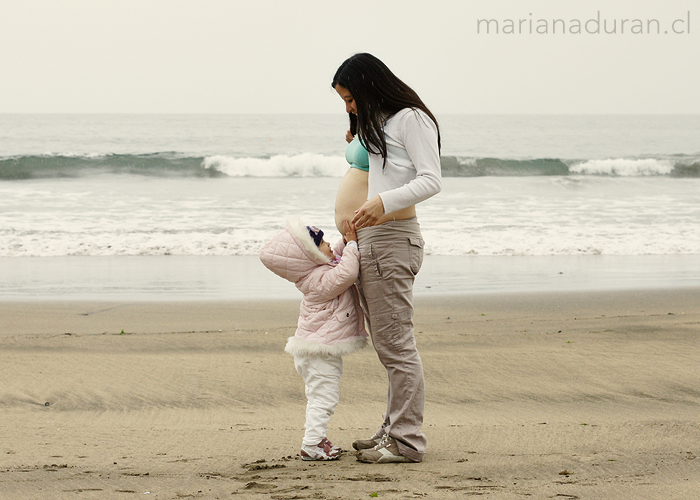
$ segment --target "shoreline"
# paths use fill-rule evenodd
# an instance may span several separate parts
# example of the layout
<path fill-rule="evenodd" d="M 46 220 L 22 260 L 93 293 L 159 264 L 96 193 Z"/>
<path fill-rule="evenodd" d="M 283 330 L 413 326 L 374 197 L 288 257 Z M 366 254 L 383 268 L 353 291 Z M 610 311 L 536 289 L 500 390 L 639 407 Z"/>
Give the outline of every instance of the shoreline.
<path fill-rule="evenodd" d="M 228 328 L 239 330 L 268 324 L 272 329 L 286 327 L 293 336 L 299 310 L 300 300 L 296 298 L 188 300 L 110 300 L 102 299 L 84 300 L 64 299 L 0 300 L 1 337 L 29 334 L 118 334 L 124 328 L 115 326 L 101 330 L 106 324 L 125 325 L 127 333 L 223 332 Z M 649 314 L 654 316 L 679 315 L 700 311 L 700 286 L 689 287 L 607 290 L 525 291 L 480 294 L 418 295 L 414 298 L 416 329 L 424 322 L 440 324 L 455 317 L 475 315 L 475 320 L 494 321 L 494 316 L 500 320 L 519 321 L 532 317 L 542 316 L 549 319 L 566 317 L 575 310 L 582 317 L 593 315 L 603 319 L 607 317 L 631 317 L 637 314 Z"/>
<path fill-rule="evenodd" d="M 256 256 L 65 256 L 61 257 L 0 257 L 0 301 L 27 300 L 97 300 L 142 301 L 300 299 L 300 295 L 294 286 L 265 269 Z M 682 288 L 700 287 L 700 256 L 687 254 L 629 256 L 603 255 L 523 256 L 426 256 L 414 287 L 415 296 L 447 296 L 534 292 L 555 292 Z"/>
<path fill-rule="evenodd" d="M 0 301 L 0 378 L 6 381 L 0 389 L 0 432 L 6 437 L 1 446 L 0 490 L 11 499 L 47 498 L 61 500 L 82 498 L 125 499 L 146 495 L 158 499 L 195 498 L 323 498 L 364 499 L 376 492 L 380 498 L 430 497 L 440 500 L 492 494 L 504 499 L 532 498 L 690 498 L 699 489 L 700 392 L 696 389 L 700 356 L 700 287 L 679 289 L 492 294 L 416 298 L 416 336 L 426 375 L 426 419 L 423 428 L 429 439 L 428 455 L 422 464 L 370 465 L 360 463 L 348 452 L 336 463 L 303 463 L 298 455 L 304 424 L 304 386 L 284 348 L 286 338 L 295 332 L 299 300 L 215 301 Z M 329 428 L 329 439 L 348 450 L 353 439 L 370 436 L 380 419 L 386 392 L 386 377 L 371 347 L 345 358 L 340 403 Z"/>

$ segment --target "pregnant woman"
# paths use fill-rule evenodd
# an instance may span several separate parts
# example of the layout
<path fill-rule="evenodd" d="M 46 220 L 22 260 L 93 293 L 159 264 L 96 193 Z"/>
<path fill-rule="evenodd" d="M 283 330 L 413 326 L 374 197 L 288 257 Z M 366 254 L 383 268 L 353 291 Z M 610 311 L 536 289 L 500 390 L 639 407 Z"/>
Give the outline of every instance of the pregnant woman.
<path fill-rule="evenodd" d="M 424 384 L 422 364 L 415 343 L 413 324 L 413 282 L 422 264 L 424 243 L 416 217 L 415 205 L 441 191 L 440 136 L 437 121 L 415 92 L 392 73 L 386 65 L 370 54 L 360 53 L 344 61 L 333 78 L 332 86 L 344 101 L 358 139 L 368 152 L 369 174 L 351 167 L 341 183 L 336 202 L 336 223 L 342 228 L 342 221 L 348 219 L 356 226 L 361 258 L 360 282 L 361 298 L 367 317 L 373 344 L 380 360 L 387 371 L 389 383 L 387 405 L 382 424 L 371 438 L 354 442 L 353 447 L 358 450 L 358 460 L 370 463 L 421 462 L 426 451 L 427 439 L 421 431 L 424 409 Z"/>
<path fill-rule="evenodd" d="M 346 134 L 346 140 L 348 144 L 345 155 L 346 159 L 350 166 L 343 178 L 337 192 L 335 211 L 335 221 L 339 232 L 344 233 L 343 221 L 351 222 L 357 210 L 367 201 L 368 185 L 369 159 L 367 151 L 357 136 L 357 116 L 349 112 L 350 122 L 350 128 Z M 379 223 L 394 219 L 398 214 L 398 218 L 410 218 L 415 216 L 415 208 L 410 206 L 409 210 L 396 214 L 388 214 L 379 219 Z"/>

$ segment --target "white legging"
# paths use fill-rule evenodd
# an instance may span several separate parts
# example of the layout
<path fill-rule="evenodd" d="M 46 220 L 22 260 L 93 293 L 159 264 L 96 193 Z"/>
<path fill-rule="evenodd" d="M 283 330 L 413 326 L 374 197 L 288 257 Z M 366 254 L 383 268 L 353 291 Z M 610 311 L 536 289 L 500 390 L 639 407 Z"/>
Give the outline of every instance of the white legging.
<path fill-rule="evenodd" d="M 342 356 L 294 355 L 294 361 L 296 370 L 303 378 L 305 382 L 305 391 L 307 399 L 305 433 L 302 445 L 311 446 L 319 444 L 327 435 L 327 430 L 330 419 L 339 401 L 339 380 L 343 370 Z"/>

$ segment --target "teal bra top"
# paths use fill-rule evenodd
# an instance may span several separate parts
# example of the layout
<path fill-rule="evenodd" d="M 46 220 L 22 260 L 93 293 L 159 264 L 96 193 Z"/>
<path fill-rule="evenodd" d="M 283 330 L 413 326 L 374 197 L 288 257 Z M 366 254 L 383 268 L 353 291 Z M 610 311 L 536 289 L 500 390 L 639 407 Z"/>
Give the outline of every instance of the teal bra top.
<path fill-rule="evenodd" d="M 369 161 L 368 152 L 356 136 L 347 146 L 345 154 L 346 161 L 350 164 L 350 167 L 359 169 L 368 172 L 369 170 Z"/>

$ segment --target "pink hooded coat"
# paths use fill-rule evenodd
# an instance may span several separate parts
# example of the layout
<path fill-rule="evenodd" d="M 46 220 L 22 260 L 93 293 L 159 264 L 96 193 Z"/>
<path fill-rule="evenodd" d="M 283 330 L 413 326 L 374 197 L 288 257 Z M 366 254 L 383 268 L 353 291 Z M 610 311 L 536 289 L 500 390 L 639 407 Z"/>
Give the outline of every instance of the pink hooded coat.
<path fill-rule="evenodd" d="M 367 345 L 367 333 L 364 327 L 364 317 L 360 309 L 358 292 L 354 285 L 359 273 L 359 251 L 353 247 L 346 247 L 341 240 L 334 249 L 335 254 L 343 256 L 339 262 L 324 255 L 315 244 L 305 225 L 295 218 L 290 218 L 286 229 L 271 239 L 260 251 L 260 259 L 265 266 L 277 275 L 294 283 L 304 296 L 301 304 L 297 330 L 294 336 L 288 339 L 285 351 L 294 355 L 327 355 L 340 356 L 349 354 Z"/>

